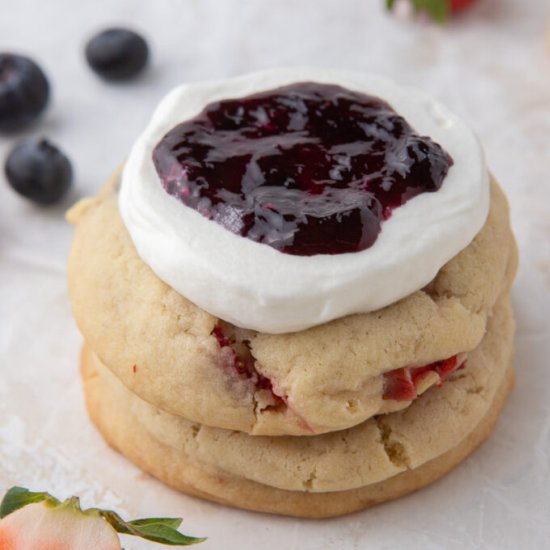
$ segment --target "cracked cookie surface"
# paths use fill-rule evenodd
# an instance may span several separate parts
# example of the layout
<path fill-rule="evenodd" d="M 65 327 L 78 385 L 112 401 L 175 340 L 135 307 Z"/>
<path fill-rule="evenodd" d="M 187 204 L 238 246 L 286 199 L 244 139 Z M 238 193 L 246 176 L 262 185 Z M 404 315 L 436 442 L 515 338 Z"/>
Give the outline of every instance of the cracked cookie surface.
<path fill-rule="evenodd" d="M 487 332 L 479 346 L 470 354 L 467 368 L 454 373 L 442 388 L 432 388 L 405 410 L 375 417 L 351 429 L 312 437 L 252 437 L 243 433 L 204 426 L 161 411 L 132 394 L 88 349 L 83 351 L 82 368 L 88 406 L 93 419 L 109 442 L 136 463 L 165 482 L 183 491 L 212 500 L 254 510 L 310 517 L 327 517 L 355 511 L 409 492 L 432 482 L 460 462 L 490 434 L 513 380 L 511 367 L 514 325 L 508 298 L 506 294 L 499 301 L 489 321 Z"/>
<path fill-rule="evenodd" d="M 506 199 L 493 181 L 491 209 L 486 224 L 473 242 L 441 269 L 436 278 L 424 289 L 384 309 L 367 314 L 353 315 L 301 332 L 278 335 L 264 334 L 229 326 L 231 346 L 222 346 L 214 331 L 224 323 L 200 309 L 158 279 L 139 258 L 118 213 L 115 181 L 97 197 L 77 205 L 70 215 L 77 227 L 69 264 L 69 288 L 75 318 L 85 338 L 96 354 L 123 383 L 140 397 L 163 410 L 203 424 L 260 435 L 311 435 L 350 428 L 377 414 L 394 411 L 409 405 L 410 401 L 384 400 L 384 373 L 402 367 L 426 365 L 474 349 L 484 336 L 487 320 L 498 296 L 510 286 L 517 264 L 515 244 L 510 230 Z M 437 384 L 439 378 L 432 376 L 425 385 Z"/>

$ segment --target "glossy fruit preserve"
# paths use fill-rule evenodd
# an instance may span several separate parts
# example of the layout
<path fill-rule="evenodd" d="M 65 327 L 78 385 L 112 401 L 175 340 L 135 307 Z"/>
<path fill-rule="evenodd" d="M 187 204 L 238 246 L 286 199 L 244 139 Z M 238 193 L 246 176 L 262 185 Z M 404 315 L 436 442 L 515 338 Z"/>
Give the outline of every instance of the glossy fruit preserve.
<path fill-rule="evenodd" d="M 167 133 L 153 151 L 153 160 L 164 189 L 189 207 L 233 232 L 286 253 L 305 256 L 354 252 L 366 249 L 376 241 L 382 222 L 390 217 L 393 210 L 419 194 L 438 190 L 453 162 L 449 154 L 429 138 L 417 135 L 408 123 L 381 99 L 346 89 L 337 85 L 303 82 L 238 99 L 210 103 L 198 116 L 180 124 Z"/>

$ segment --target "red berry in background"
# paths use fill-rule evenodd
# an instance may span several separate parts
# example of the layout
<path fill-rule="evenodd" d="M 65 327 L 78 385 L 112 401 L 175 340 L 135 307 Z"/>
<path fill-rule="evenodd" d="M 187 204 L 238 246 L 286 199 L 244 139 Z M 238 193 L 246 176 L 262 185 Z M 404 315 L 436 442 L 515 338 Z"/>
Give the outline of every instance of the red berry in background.
<path fill-rule="evenodd" d="M 460 11 L 474 3 L 475 0 L 450 0 L 450 8 L 453 13 L 459 12 Z"/>
<path fill-rule="evenodd" d="M 451 16 L 460 12 L 474 3 L 477 0 L 386 0 L 386 5 L 388 9 L 393 9 L 400 2 L 407 2 L 411 6 L 415 13 L 425 13 L 438 22 L 444 22 Z"/>

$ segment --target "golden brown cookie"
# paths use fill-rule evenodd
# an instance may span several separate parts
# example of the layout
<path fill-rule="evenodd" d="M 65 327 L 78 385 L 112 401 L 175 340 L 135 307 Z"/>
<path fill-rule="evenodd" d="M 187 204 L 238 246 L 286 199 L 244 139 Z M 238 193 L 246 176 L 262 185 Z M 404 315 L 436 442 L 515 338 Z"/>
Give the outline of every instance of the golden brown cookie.
<path fill-rule="evenodd" d="M 480 343 L 485 331 L 487 319 L 498 296 L 508 288 L 516 270 L 517 254 L 509 223 L 507 202 L 497 184 L 493 181 L 491 208 L 487 222 L 471 244 L 442 268 L 433 282 L 425 289 L 377 312 L 350 316 L 304 331 L 276 336 L 235 328 L 201 310 L 158 279 L 139 257 L 119 216 L 115 182 L 96 198 L 77 205 L 68 217 L 77 225 L 69 265 L 69 288 L 75 318 L 87 342 L 106 365 L 135 393 L 160 409 L 208 425 L 262 435 L 296 434 L 309 435 L 344 429 L 358 424 L 377 414 L 398 410 L 409 405 L 411 401 L 385 398 L 386 372 L 401 368 L 422 366 L 473 350 Z M 440 380 L 434 373 L 424 378 L 418 394 Z"/>
<path fill-rule="evenodd" d="M 347 430 L 309 437 L 284 436 L 280 437 L 252 436 L 238 432 L 204 426 L 161 411 L 134 395 L 86 347 L 81 358 L 88 407 L 92 418 L 110 444 L 144 469 L 169 484 L 187 493 L 231 505 L 258 511 L 308 517 L 328 517 L 352 512 L 405 494 L 436 480 L 466 457 L 490 434 L 513 381 L 511 366 L 514 325 L 508 297 L 503 296 L 490 319 L 487 332 L 479 346 L 470 354 L 465 368 L 455 372 L 441 388 L 432 388 L 405 410 L 376 417 Z"/>

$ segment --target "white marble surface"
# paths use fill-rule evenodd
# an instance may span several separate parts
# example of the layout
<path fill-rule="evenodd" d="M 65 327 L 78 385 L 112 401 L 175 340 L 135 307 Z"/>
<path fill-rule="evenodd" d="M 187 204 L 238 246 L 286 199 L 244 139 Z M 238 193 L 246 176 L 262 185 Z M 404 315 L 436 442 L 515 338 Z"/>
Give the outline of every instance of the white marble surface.
<path fill-rule="evenodd" d="M 72 1 L 68 0 L 0 0 L 0 50 L 19 50 L 38 58 L 54 84 L 54 100 L 44 120 L 25 134 L 46 135 L 63 146 L 74 161 L 77 181 L 72 196 L 62 205 L 48 209 L 35 208 L 11 193 L 0 174 L 0 493 L 13 483 L 54 491 L 60 496 L 79 492 L 85 503 L 113 506 L 129 517 L 155 514 L 184 516 L 185 531 L 210 537 L 203 549 L 362 549 L 404 548 L 413 549 L 541 549 L 550 547 L 550 372 L 550 181 L 550 53 L 545 36 L 550 10 L 545 0 L 482 0 L 466 15 L 445 28 L 396 20 L 382 12 L 382 0 L 127 0 Z M 517 385 L 491 441 L 444 480 L 417 494 L 350 517 L 328 521 L 305 521 L 240 512 L 179 495 L 144 475 L 107 447 L 86 418 L 78 377 L 77 360 L 80 337 L 72 321 L 65 289 L 65 263 L 72 232 L 62 213 L 76 197 L 93 193 L 125 156 L 159 98 L 175 83 L 231 75 L 274 66 L 305 64 L 385 73 L 404 83 L 417 85 L 447 103 L 473 125 L 486 147 L 489 164 L 509 195 L 522 264 L 513 295 L 517 319 Z M 127 85 L 106 85 L 89 72 L 82 58 L 82 45 L 88 35 L 105 24 L 133 24 L 149 37 L 153 50 L 152 68 L 137 82 Z M 4 156 L 17 137 L 0 135 L 0 157 Z M 128 538 L 124 542 L 126 549 L 143 549 L 155 546 Z"/>

